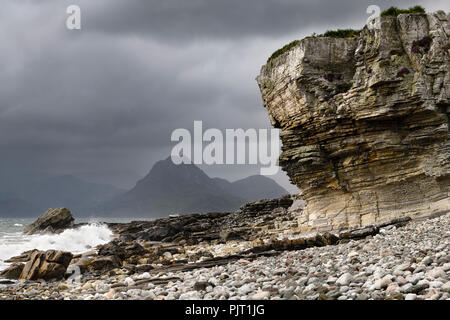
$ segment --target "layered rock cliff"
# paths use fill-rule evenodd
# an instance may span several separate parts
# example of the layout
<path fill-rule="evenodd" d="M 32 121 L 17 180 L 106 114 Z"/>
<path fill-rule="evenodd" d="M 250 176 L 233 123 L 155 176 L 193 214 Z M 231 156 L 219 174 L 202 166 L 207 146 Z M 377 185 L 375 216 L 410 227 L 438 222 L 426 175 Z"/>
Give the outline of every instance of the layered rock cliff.
<path fill-rule="evenodd" d="M 450 74 L 449 51 L 450 18 L 446 13 L 439 11 L 431 14 L 403 14 L 396 17 L 382 17 L 379 29 L 364 28 L 358 37 L 344 38 L 308 37 L 300 41 L 288 51 L 269 61 L 262 69 L 257 79 L 272 125 L 282 130 L 283 151 L 279 160 L 281 166 L 300 189 L 307 204 L 306 208 L 299 216 L 299 225 L 302 230 L 332 231 L 384 222 L 398 217 L 450 212 L 450 142 L 449 138 L 450 92 Z"/>

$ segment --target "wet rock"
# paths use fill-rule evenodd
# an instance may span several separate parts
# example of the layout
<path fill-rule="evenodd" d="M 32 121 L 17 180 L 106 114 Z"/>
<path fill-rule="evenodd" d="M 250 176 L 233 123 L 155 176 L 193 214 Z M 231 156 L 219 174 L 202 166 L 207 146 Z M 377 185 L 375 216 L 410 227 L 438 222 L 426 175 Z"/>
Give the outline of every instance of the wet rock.
<path fill-rule="evenodd" d="M 25 264 L 21 263 L 14 263 L 11 265 L 6 269 L 1 272 L 0 273 L 0 278 L 12 279 L 16 280 L 19 279 L 22 272 L 24 268 Z"/>
<path fill-rule="evenodd" d="M 348 232 L 340 234 L 339 238 L 343 240 L 346 239 L 360 239 L 368 236 L 377 234 L 379 230 L 379 229 L 373 226 L 369 226 L 369 227 L 358 229 L 352 230 Z"/>
<path fill-rule="evenodd" d="M 25 234 L 48 233 L 60 233 L 69 228 L 73 227 L 74 219 L 70 211 L 66 208 L 60 208 L 56 209 L 50 209 L 41 216 L 33 223 L 25 228 L 24 231 Z"/>
<path fill-rule="evenodd" d="M 21 255 L 13 257 L 7 260 L 4 261 L 7 263 L 11 263 L 24 262 L 28 262 L 30 259 L 33 253 L 40 251 L 36 249 L 32 250 L 31 250 L 23 252 Z"/>
<path fill-rule="evenodd" d="M 158 258 L 166 252 L 170 252 L 174 261 L 165 267 L 160 261 L 147 271 L 137 271 L 139 265 L 127 264 L 107 272 L 91 269 L 81 275 L 80 279 L 71 277 L 71 281 L 56 283 L 41 281 L 11 281 L 13 285 L 0 286 L 0 299 L 89 299 L 100 300 L 109 298 L 122 300 L 135 299 L 163 299 L 168 300 L 184 298 L 241 300 L 258 298 L 271 299 L 345 300 L 349 299 L 374 300 L 403 300 L 406 295 L 417 300 L 447 300 L 450 292 L 445 291 L 447 278 L 430 278 L 428 272 L 439 268 L 447 274 L 450 269 L 448 262 L 449 250 L 445 236 L 449 231 L 449 216 L 442 216 L 435 219 L 412 222 L 402 228 L 382 227 L 387 231 L 361 240 L 337 243 L 333 246 L 308 246 L 300 250 L 283 250 L 254 253 L 246 252 L 250 245 L 261 245 L 261 242 L 233 242 L 228 244 L 218 243 L 204 243 L 194 246 L 183 247 L 168 243 L 146 243 L 144 247 Z M 177 262 L 181 256 L 203 250 L 218 256 L 193 263 Z M 78 255 L 70 263 L 79 263 L 85 259 L 88 266 L 95 258 L 107 258 L 91 252 Z M 392 281 L 386 289 L 384 285 L 375 286 L 376 281 L 384 279 Z M 421 262 L 425 256 L 433 257 L 433 263 L 427 266 Z M 341 279 L 337 285 L 338 278 L 347 273 L 352 275 L 351 280 Z M 118 241 L 119 245 L 124 248 L 132 244 Z M 231 248 L 232 255 L 221 256 Z M 359 261 L 349 264 L 349 260 L 357 257 Z M 307 243 L 323 243 L 323 241 L 312 240 Z M 296 270 L 292 275 L 289 270 Z"/>
<path fill-rule="evenodd" d="M 44 280 L 59 280 L 64 278 L 67 269 L 73 256 L 70 252 L 59 251 L 53 250 L 49 250 L 45 252 L 38 251 L 32 254 L 31 258 L 24 267 L 20 276 L 20 279 L 33 280 L 43 279 Z"/>
<path fill-rule="evenodd" d="M 124 259 L 127 257 L 127 253 L 122 247 L 118 245 L 116 241 L 113 241 L 99 247 L 98 254 L 100 256 L 114 256 L 120 259 Z"/>
<path fill-rule="evenodd" d="M 210 287 L 214 287 L 214 284 L 211 283 L 206 281 L 199 281 L 194 284 L 194 290 L 199 291 L 205 291 L 207 287 L 212 286 Z"/>
<path fill-rule="evenodd" d="M 230 213 L 213 213 L 184 215 L 176 217 L 165 218 L 152 221 L 135 221 L 123 224 L 115 223 L 108 223 L 109 227 L 118 235 L 121 242 L 130 242 L 129 239 L 150 242 L 172 242 L 180 244 L 194 245 L 206 241 L 211 242 L 215 241 L 250 240 L 257 239 L 266 234 L 268 230 L 276 228 L 286 230 L 297 226 L 297 216 L 303 207 L 296 206 L 296 210 L 289 210 L 297 196 L 288 195 L 277 199 L 262 200 L 257 202 L 251 202 L 241 207 L 238 211 Z"/>
<path fill-rule="evenodd" d="M 140 240 L 151 241 L 160 241 L 170 236 L 175 234 L 175 231 L 169 226 L 155 226 L 137 234 L 137 238 Z"/>
<path fill-rule="evenodd" d="M 94 258 L 90 264 L 89 265 L 89 269 L 105 272 L 119 267 L 122 265 L 119 259 L 115 256 L 101 256 Z"/>
<path fill-rule="evenodd" d="M 139 243 L 135 242 L 130 245 L 126 246 L 124 249 L 125 252 L 127 257 L 133 256 L 137 256 L 144 255 L 148 253 L 148 250 L 144 249 Z"/>

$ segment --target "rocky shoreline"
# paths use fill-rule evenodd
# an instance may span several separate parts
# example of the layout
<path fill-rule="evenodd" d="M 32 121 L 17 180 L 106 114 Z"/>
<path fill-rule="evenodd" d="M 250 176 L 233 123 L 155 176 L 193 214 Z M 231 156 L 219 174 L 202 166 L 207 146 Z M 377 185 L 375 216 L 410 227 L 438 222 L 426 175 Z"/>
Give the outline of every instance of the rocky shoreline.
<path fill-rule="evenodd" d="M 196 300 L 450 300 L 450 71 L 449 49 L 450 16 L 446 11 L 381 16 L 377 28 L 365 26 L 361 31 L 352 31 L 350 36 L 310 36 L 287 45 L 266 63 L 257 79 L 263 101 L 273 127 L 281 129 L 282 151 L 278 162 L 302 194 L 248 203 L 235 212 L 217 212 L 176 216 L 150 221 L 134 221 L 127 223 L 103 223 L 108 235 L 92 246 L 82 245 L 84 252 L 30 250 L 7 260 L 9 267 L 0 272 L 0 300 Z M 158 164 L 165 170 L 150 174 L 122 199 L 132 214 L 153 214 L 140 204 L 165 203 L 184 200 L 199 207 L 185 211 L 170 206 L 155 213 L 206 211 L 216 194 L 223 195 L 225 189 L 233 191 L 212 208 L 236 208 L 235 201 L 244 201 L 231 183 L 210 179 L 195 166 L 185 176 L 186 184 L 176 182 L 181 171 L 169 159 Z M 87 227 L 75 223 L 69 208 L 58 208 L 49 210 L 24 230 L 24 234 L 61 234 L 68 230 Z M 181 196 L 171 189 L 173 182 L 166 181 L 166 172 L 172 172 L 176 184 L 189 191 L 193 180 L 200 191 Z M 168 188 L 171 198 L 160 196 L 167 193 L 153 188 L 163 182 Z M 111 213 L 116 209 L 126 215 L 120 201 L 105 212 Z"/>
<path fill-rule="evenodd" d="M 450 298 L 450 218 L 448 214 L 423 220 L 399 219 L 386 223 L 334 234 L 329 233 L 304 236 L 290 232 L 297 218 L 295 212 L 301 210 L 301 205 L 292 205 L 298 200 L 289 196 L 278 199 L 249 203 L 236 213 L 221 213 L 172 217 L 165 219 L 109 225 L 116 235 L 114 240 L 85 253 L 73 256 L 63 279 L 40 279 L 0 280 L 0 300 L 30 299 L 71 300 L 137 300 L 146 299 L 155 300 L 224 299 L 231 300 L 298 299 L 345 300 L 349 299 L 444 300 Z M 22 270 L 34 264 L 29 261 L 34 256 L 43 257 L 43 263 L 50 263 L 57 254 L 32 251 L 11 259 L 12 266 L 22 264 Z"/>

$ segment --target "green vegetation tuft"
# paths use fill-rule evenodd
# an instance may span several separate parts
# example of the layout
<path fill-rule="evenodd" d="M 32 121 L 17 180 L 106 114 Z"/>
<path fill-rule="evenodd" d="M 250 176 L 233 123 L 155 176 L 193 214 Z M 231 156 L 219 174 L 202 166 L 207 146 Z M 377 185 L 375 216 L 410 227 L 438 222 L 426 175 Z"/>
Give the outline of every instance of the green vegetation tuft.
<path fill-rule="evenodd" d="M 417 6 L 411 7 L 408 9 L 399 9 L 396 7 L 393 6 L 388 9 L 382 12 L 381 15 L 383 17 L 393 16 L 395 17 L 399 15 L 399 14 L 418 13 L 424 13 L 426 12 L 424 8 L 420 6 Z"/>
<path fill-rule="evenodd" d="M 298 45 L 300 42 L 300 40 L 296 40 L 286 45 L 282 48 L 274 52 L 270 57 L 267 62 L 269 62 L 286 52 L 290 50 L 294 47 Z"/>
<path fill-rule="evenodd" d="M 321 35 L 319 35 L 319 37 L 323 37 L 340 38 L 346 38 L 358 36 L 362 30 L 346 29 L 339 29 L 337 30 L 330 30 Z"/>
<path fill-rule="evenodd" d="M 325 34 L 318 35 L 314 34 L 312 37 L 321 37 L 342 38 L 346 38 L 358 36 L 362 30 L 344 29 L 339 29 L 337 30 L 330 30 L 324 33 Z M 300 40 L 296 40 L 286 45 L 282 48 L 274 52 L 267 61 L 268 63 L 284 53 L 290 50 L 294 47 L 297 46 L 300 42 Z"/>
<path fill-rule="evenodd" d="M 320 37 L 341 38 L 358 37 L 362 30 L 346 29 L 339 29 L 337 30 L 331 30 L 327 31 L 323 34 L 319 35 L 313 34 L 313 37 Z M 386 10 L 381 13 L 382 17 L 394 16 L 398 16 L 399 14 L 416 13 L 427 13 L 423 7 L 417 5 L 408 9 L 399 9 L 393 6 Z M 291 49 L 299 44 L 301 40 L 295 40 L 276 51 L 271 55 L 267 61 L 268 63 Z"/>

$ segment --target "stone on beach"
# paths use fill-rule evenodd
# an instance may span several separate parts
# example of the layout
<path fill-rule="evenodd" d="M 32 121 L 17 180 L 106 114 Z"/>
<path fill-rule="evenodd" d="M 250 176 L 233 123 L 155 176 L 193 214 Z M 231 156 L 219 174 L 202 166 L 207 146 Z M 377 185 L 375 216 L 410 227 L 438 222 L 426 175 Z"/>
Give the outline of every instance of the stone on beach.
<path fill-rule="evenodd" d="M 342 275 L 336 280 L 336 284 L 342 285 L 343 286 L 348 285 L 351 281 L 353 277 L 352 276 L 350 273 L 346 273 Z"/>
<path fill-rule="evenodd" d="M 49 251 L 43 252 L 38 251 L 32 254 L 30 261 L 28 261 L 24 267 L 20 276 L 20 279 L 33 280 L 43 279 L 44 280 L 63 279 L 67 269 L 73 257 L 72 253 L 68 252 L 52 250 L 47 250 Z"/>
<path fill-rule="evenodd" d="M 317 300 L 402 300 L 406 299 L 425 300 L 445 300 L 450 298 L 448 278 L 450 273 L 447 257 L 450 256 L 448 239 L 440 236 L 449 232 L 450 215 L 422 221 L 413 221 L 401 228 L 386 228 L 386 232 L 358 240 L 352 240 L 328 246 L 307 247 L 303 249 L 272 252 L 263 252 L 259 255 L 245 253 L 255 242 L 205 243 L 175 248 L 172 243 L 140 243 L 147 251 L 157 253 L 155 259 L 170 251 L 174 260 L 182 249 L 190 252 L 207 251 L 215 256 L 209 260 L 190 263 L 186 260 L 178 265 L 155 266 L 145 271 L 138 271 L 138 264 L 134 269 L 123 266 L 97 270 L 89 269 L 76 281 L 39 281 L 0 283 L 0 299 L 33 299 L 37 297 L 47 299 L 84 299 L 101 300 L 105 299 L 132 300 L 151 299 L 167 300 L 220 299 L 239 300 L 294 299 Z M 116 256 L 97 256 L 92 252 L 85 255 L 77 255 L 77 259 L 88 259 L 86 263 L 96 259 L 114 259 Z M 425 253 L 435 261 L 428 265 L 422 264 L 424 247 L 428 247 Z M 232 252 L 239 255 L 217 258 L 230 249 L 234 248 Z M 125 249 L 133 243 L 119 243 Z M 240 259 L 248 260 L 247 264 L 236 263 Z M 389 248 L 390 254 L 384 255 L 385 248 Z M 416 233 L 418 229 L 422 231 L 419 239 Z M 394 274 L 401 271 L 401 275 Z"/>

